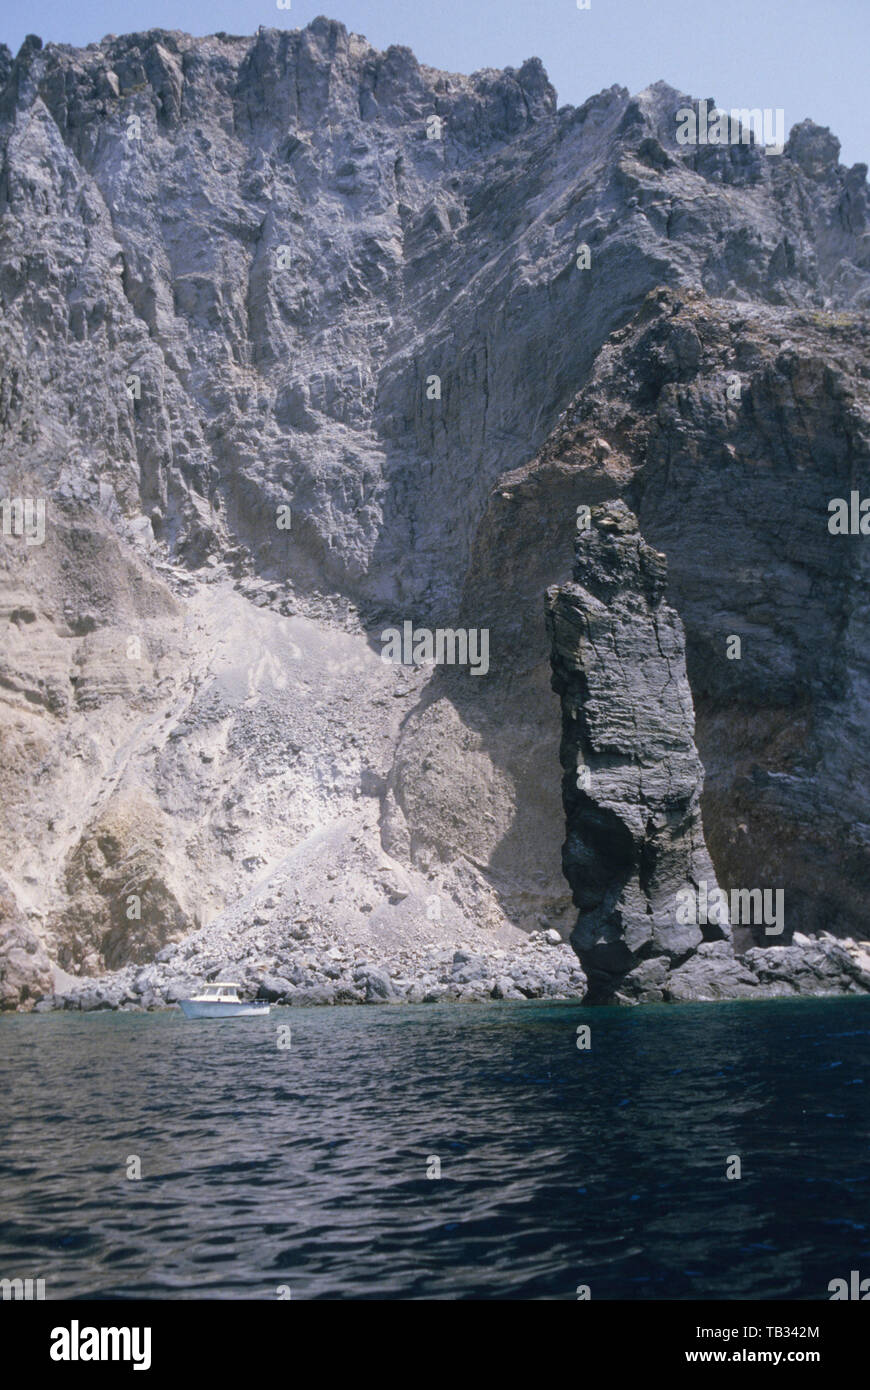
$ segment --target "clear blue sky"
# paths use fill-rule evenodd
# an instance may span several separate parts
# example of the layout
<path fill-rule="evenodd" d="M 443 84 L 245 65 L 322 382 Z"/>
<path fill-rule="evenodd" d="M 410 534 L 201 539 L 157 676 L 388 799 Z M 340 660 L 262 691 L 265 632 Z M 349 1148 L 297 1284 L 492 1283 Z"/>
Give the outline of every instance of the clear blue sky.
<path fill-rule="evenodd" d="M 339 20 L 381 49 L 393 43 L 408 45 L 423 63 L 457 72 L 519 64 L 532 54 L 541 57 L 562 103 L 578 104 L 602 88 L 618 83 L 634 92 L 661 78 L 697 97 L 712 97 L 724 107 L 783 107 L 786 128 L 807 116 L 831 128 L 841 141 L 843 162 L 870 162 L 870 0 L 593 0 L 590 11 L 578 11 L 575 0 L 313 0 L 293 0 L 290 11 L 278 9 L 277 0 L 49 0 L 3 0 L 0 37 L 15 53 L 27 33 L 37 33 L 43 40 L 85 45 L 106 35 L 163 27 L 201 35 L 220 31 L 251 35 L 260 24 L 298 29 L 320 13 Z"/>

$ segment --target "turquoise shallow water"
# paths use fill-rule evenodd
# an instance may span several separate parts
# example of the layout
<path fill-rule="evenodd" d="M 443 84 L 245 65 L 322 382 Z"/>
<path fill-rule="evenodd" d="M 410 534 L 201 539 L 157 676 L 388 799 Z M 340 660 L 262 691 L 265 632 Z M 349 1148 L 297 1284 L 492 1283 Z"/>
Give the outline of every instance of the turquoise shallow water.
<path fill-rule="evenodd" d="M 870 1277 L 870 998 L 593 1010 L 560 1003 L 273 1010 L 269 1019 L 187 1023 L 179 1013 L 4 1016 L 0 1022 L 0 1277 L 45 1277 L 47 1297 L 274 1298 L 282 1285 L 296 1298 L 576 1298 L 577 1285 L 589 1285 L 593 1299 L 828 1298 L 827 1283 L 856 1269 Z M 575 1030 L 583 1022 L 592 1028 L 591 1050 L 577 1050 Z M 725 1180 L 728 1155 L 741 1158 L 742 1178 Z M 141 1158 L 142 1180 L 125 1177 L 129 1155 Z M 293 1029 L 290 1049 L 275 1045 L 280 1023 Z M 437 1155 L 442 1178 L 425 1176 Z"/>

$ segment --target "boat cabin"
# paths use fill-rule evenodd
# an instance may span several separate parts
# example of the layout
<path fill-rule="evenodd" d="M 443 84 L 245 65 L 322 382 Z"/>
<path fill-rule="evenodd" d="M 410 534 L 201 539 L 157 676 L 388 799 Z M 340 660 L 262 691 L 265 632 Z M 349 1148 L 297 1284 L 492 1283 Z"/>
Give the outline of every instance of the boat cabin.
<path fill-rule="evenodd" d="M 239 987 L 236 983 L 224 982 L 213 982 L 202 986 L 197 997 L 203 1000 L 233 1002 L 239 1002 L 238 991 Z"/>

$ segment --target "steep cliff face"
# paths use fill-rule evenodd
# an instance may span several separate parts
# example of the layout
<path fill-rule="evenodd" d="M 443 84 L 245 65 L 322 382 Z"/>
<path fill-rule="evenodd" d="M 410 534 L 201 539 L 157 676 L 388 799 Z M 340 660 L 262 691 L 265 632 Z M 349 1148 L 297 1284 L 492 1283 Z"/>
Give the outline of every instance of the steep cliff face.
<path fill-rule="evenodd" d="M 758 885 L 785 892 L 787 941 L 793 931 L 859 936 L 866 932 L 866 886 L 869 874 L 866 788 L 867 648 L 863 633 L 868 578 L 866 536 L 831 533 L 831 499 L 868 494 L 870 423 L 867 320 L 858 315 L 748 309 L 665 291 L 652 295 L 634 321 L 604 348 L 587 387 L 577 396 L 535 464 L 506 480 L 506 489 L 528 495 L 518 527 L 536 527 L 539 537 L 571 549 L 575 507 L 620 494 L 634 507 L 644 539 L 667 555 L 670 599 L 685 625 L 687 669 L 696 717 L 696 741 L 706 772 L 703 806 L 705 833 L 720 880 L 728 890 Z"/>
<path fill-rule="evenodd" d="M 15 58 L 0 50 L 0 495 L 46 501 L 44 543 L 5 533 L 0 544 L 3 746 L 0 848 L 16 910 L 55 961 L 74 973 L 141 961 L 191 929 L 232 916 L 235 904 L 279 928 L 299 913 L 282 885 L 297 867 L 312 916 L 337 940 L 506 944 L 534 926 L 568 932 L 575 915 L 559 869 L 558 706 L 551 693 L 539 594 L 564 578 L 577 505 L 626 495 L 647 541 L 667 554 L 698 718 L 708 840 L 721 878 L 788 861 L 807 906 L 798 924 L 854 927 L 865 863 L 861 728 L 860 540 L 815 541 L 809 491 L 833 470 L 839 488 L 861 471 L 863 438 L 854 384 L 870 279 L 865 168 L 842 169 L 834 137 L 805 121 L 776 158 L 752 146 L 678 147 L 674 113 L 690 99 L 659 83 L 634 98 L 618 87 L 561 111 L 539 62 L 465 77 L 423 68 L 405 48 L 383 52 L 324 18 L 302 31 L 198 39 L 166 30 L 109 39 L 80 50 L 28 40 Z M 489 673 L 389 666 L 379 660 L 382 628 L 407 621 L 489 630 Z M 754 627 L 740 666 L 722 666 L 723 594 Z M 753 381 L 740 415 L 724 406 L 715 373 L 734 364 Z M 746 514 L 725 529 L 737 565 L 699 535 L 711 506 L 720 529 L 729 506 Z M 837 844 L 840 895 L 822 913 L 825 857 Z M 791 605 L 782 644 L 770 603 L 769 569 Z M 802 764 L 792 747 L 799 719 L 814 722 L 813 754 Z M 342 872 L 343 892 L 311 865 L 325 843 Z M 700 572 L 703 553 L 718 563 L 715 584 Z M 662 284 L 677 297 L 646 300 Z"/>

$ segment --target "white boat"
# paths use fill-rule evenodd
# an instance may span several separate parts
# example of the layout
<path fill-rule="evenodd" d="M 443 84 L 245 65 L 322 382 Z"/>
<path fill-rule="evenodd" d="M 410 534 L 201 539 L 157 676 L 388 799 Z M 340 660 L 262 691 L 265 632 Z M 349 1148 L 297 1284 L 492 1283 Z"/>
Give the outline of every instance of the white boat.
<path fill-rule="evenodd" d="M 260 1016 L 269 1014 L 270 1006 L 266 1000 L 243 1001 L 238 996 L 238 984 L 229 982 L 213 982 L 203 986 L 198 993 L 187 999 L 179 1000 L 180 1006 L 186 1018 L 211 1018 Z"/>

